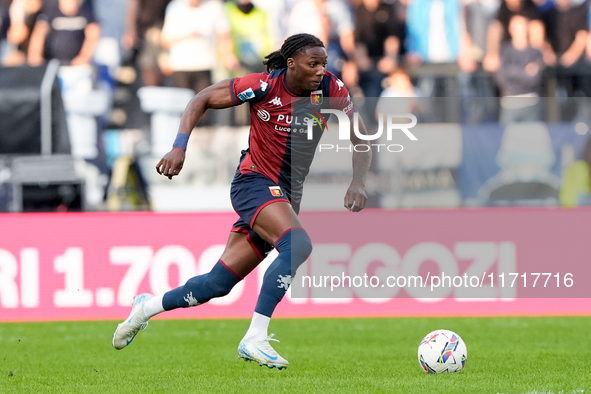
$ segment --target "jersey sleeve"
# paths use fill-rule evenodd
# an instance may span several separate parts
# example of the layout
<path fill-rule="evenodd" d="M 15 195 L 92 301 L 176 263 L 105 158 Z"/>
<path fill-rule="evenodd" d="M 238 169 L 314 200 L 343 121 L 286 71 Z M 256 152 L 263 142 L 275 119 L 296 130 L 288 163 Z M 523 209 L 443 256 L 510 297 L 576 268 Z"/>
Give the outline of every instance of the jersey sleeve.
<path fill-rule="evenodd" d="M 356 110 L 349 93 L 343 82 L 335 76 L 333 74 L 329 87 L 329 96 L 330 108 L 342 111 L 349 117 L 353 116 L 353 114 Z"/>
<path fill-rule="evenodd" d="M 253 74 L 249 74 L 243 77 L 238 77 L 231 80 L 231 94 L 234 104 L 238 105 L 248 101 L 252 103 L 259 101 L 267 94 L 267 87 L 268 89 L 270 75 L 265 73 L 257 73 Z"/>

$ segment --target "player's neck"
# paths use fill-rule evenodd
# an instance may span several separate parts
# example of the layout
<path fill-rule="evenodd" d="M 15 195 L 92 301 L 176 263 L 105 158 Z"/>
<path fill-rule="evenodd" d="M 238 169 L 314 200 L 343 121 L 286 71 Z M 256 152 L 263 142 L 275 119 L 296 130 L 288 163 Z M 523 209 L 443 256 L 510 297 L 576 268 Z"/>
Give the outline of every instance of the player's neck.
<path fill-rule="evenodd" d="M 285 82 L 288 88 L 293 92 L 299 95 L 303 94 L 305 91 L 298 82 L 291 74 L 288 69 L 285 73 Z"/>

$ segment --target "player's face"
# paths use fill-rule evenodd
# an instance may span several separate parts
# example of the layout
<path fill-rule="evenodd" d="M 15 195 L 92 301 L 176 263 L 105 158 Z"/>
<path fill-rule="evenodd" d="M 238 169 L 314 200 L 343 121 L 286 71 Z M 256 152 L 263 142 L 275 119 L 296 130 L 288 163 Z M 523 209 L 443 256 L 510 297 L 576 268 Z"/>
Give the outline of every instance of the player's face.
<path fill-rule="evenodd" d="M 297 55 L 293 58 L 288 59 L 288 67 L 291 72 L 292 80 L 294 85 L 293 88 L 305 91 L 314 91 L 319 89 L 322 79 L 326 73 L 327 59 L 328 58 L 326 50 L 324 47 L 314 47 L 308 49 L 303 53 Z"/>

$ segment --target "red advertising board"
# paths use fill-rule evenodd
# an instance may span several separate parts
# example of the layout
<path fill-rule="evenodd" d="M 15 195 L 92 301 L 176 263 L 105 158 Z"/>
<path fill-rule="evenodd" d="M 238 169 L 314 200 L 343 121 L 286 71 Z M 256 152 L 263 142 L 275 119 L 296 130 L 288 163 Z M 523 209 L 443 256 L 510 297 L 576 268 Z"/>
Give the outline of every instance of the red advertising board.
<path fill-rule="evenodd" d="M 314 243 L 312 255 L 293 280 L 289 296 L 277 307 L 277 317 L 372 316 L 458 316 L 591 314 L 589 253 L 588 230 L 591 217 L 591 209 L 501 208 L 497 209 L 422 210 L 401 211 L 368 210 L 354 214 L 347 212 L 304 212 L 300 216 Z M 30 213 L 32 214 L 0 214 L 0 322 L 19 321 L 121 319 L 128 315 L 133 295 L 144 292 L 159 294 L 184 283 L 188 278 L 208 271 L 220 255 L 232 224 L 238 217 L 233 213 Z M 173 311 L 159 316 L 165 318 L 246 318 L 252 315 L 263 273 L 272 256 L 226 296 L 199 307 Z"/>

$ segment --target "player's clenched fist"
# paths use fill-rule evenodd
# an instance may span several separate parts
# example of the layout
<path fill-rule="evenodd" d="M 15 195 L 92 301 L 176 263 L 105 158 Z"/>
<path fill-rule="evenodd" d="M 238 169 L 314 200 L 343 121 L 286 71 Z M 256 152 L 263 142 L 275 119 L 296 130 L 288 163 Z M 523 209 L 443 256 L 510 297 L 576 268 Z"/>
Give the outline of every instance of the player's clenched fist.
<path fill-rule="evenodd" d="M 350 211 L 354 212 L 358 212 L 365 208 L 368 199 L 365 190 L 365 186 L 361 183 L 353 181 L 347 191 L 345 197 L 344 206 Z"/>
<path fill-rule="evenodd" d="M 167 176 L 170 180 L 174 176 L 178 175 L 182 169 L 185 158 L 185 149 L 175 147 L 160 160 L 156 166 L 156 171 L 161 175 Z"/>

